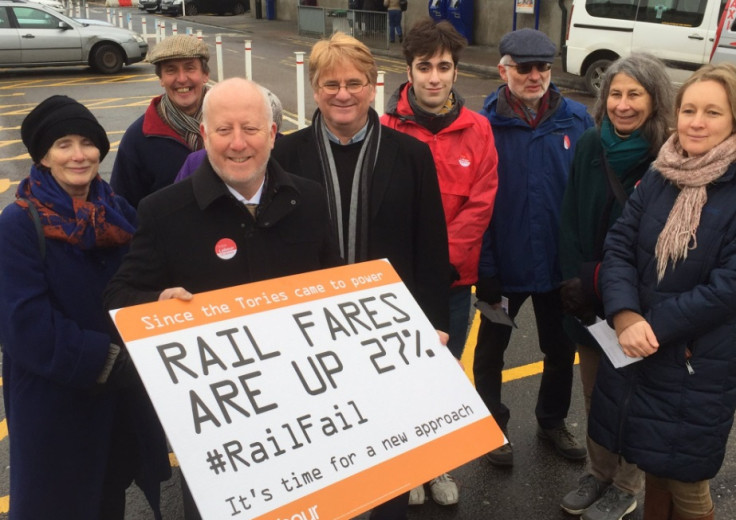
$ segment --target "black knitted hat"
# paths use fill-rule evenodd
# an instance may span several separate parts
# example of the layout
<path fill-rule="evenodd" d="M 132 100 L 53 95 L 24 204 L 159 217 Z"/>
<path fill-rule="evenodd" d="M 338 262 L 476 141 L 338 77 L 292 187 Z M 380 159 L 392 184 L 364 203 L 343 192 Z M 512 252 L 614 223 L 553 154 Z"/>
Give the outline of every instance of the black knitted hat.
<path fill-rule="evenodd" d="M 35 107 L 24 119 L 21 126 L 21 138 L 35 164 L 39 163 L 56 140 L 67 135 L 79 135 L 89 138 L 100 151 L 100 162 L 109 151 L 110 144 L 105 131 L 91 112 L 83 105 L 69 97 L 61 95 L 55 95 L 48 98 Z"/>

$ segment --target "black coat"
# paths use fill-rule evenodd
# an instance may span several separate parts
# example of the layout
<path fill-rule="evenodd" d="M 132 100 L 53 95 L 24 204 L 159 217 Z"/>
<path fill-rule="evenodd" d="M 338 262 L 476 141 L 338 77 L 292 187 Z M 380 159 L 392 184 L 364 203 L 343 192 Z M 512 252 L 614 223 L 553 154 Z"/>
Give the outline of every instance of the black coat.
<path fill-rule="evenodd" d="M 449 320 L 449 298 L 450 270 L 446 227 L 434 161 L 428 146 L 412 137 L 386 127 L 382 127 L 379 151 L 370 186 L 371 219 L 369 225 L 368 254 L 371 259 L 388 258 L 435 328 L 447 331 Z M 285 168 L 305 177 L 323 183 L 323 174 L 313 129 L 310 127 L 277 139 L 272 156 Z"/>
<path fill-rule="evenodd" d="M 332 234 L 324 192 L 318 184 L 286 173 L 273 161 L 269 162 L 267 180 L 255 222 L 244 205 L 235 198 L 205 160 L 191 177 L 154 193 L 143 200 L 138 208 L 139 227 L 132 241 L 130 251 L 106 290 L 105 299 L 107 308 L 117 308 L 156 300 L 163 289 L 180 286 L 195 293 L 335 266 L 342 263 Z M 216 254 L 216 247 L 224 239 L 231 239 L 238 250 L 232 258 L 224 259 Z"/>
<path fill-rule="evenodd" d="M 589 421 L 589 434 L 596 442 L 621 455 L 645 471 L 661 477 L 690 482 L 711 479 L 720 470 L 736 407 L 736 272 L 736 163 L 724 175 L 707 186 L 707 198 L 696 233 L 697 245 L 672 270 L 671 262 L 663 279 L 657 283 L 655 245 L 680 190 L 652 168 L 648 171 L 626 205 L 621 218 L 608 232 L 600 282 L 606 313 L 610 317 L 625 309 L 641 313 L 652 328 L 660 344 L 657 352 L 641 361 L 616 370 L 604 356 L 599 367 Z M 692 356 L 688 361 L 685 349 L 690 349 Z"/>

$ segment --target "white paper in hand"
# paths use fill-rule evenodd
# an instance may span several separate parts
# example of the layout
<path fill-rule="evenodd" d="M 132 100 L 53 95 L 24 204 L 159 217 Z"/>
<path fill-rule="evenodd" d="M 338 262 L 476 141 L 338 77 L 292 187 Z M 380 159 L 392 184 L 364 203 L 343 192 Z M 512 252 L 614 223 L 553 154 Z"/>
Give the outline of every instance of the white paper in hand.
<path fill-rule="evenodd" d="M 618 342 L 615 330 L 611 328 L 605 320 L 600 320 L 593 325 L 586 327 L 602 348 L 616 369 L 641 360 L 641 357 L 629 357 L 623 352 L 622 348 Z"/>

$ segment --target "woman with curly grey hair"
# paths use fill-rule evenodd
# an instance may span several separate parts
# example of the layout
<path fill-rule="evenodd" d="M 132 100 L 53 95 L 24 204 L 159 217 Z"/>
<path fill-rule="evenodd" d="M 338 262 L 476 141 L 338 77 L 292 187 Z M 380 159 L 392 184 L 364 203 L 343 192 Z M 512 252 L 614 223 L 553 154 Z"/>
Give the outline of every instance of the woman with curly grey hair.
<path fill-rule="evenodd" d="M 649 54 L 636 54 L 615 61 L 607 70 L 593 114 L 597 126 L 584 133 L 577 145 L 561 212 L 560 259 L 563 277 L 561 292 L 568 335 L 577 343 L 586 410 L 590 414 L 590 403 L 601 353 L 600 348 L 585 327 L 604 315 L 597 283 L 599 270 L 603 256 L 603 244 L 608 230 L 620 215 L 626 200 L 649 167 L 671 130 L 674 92 L 662 62 Z M 643 474 L 638 468 L 596 443 L 588 435 L 587 442 L 589 461 L 586 473 L 580 478 L 579 486 L 564 497 L 560 506 L 567 512 L 581 516 L 585 520 L 617 520 L 637 507 L 636 494 L 643 488 Z"/>

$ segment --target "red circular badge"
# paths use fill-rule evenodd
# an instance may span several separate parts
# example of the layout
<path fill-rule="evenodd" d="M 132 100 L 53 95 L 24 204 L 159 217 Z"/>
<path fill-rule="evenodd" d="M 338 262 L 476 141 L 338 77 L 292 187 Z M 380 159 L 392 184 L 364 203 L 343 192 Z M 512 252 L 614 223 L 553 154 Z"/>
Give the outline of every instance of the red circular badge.
<path fill-rule="evenodd" d="M 236 255 L 237 251 L 237 247 L 235 242 L 231 239 L 227 238 L 222 238 L 216 243 L 215 248 L 215 252 L 218 257 L 224 260 L 228 260 L 232 258 Z"/>

